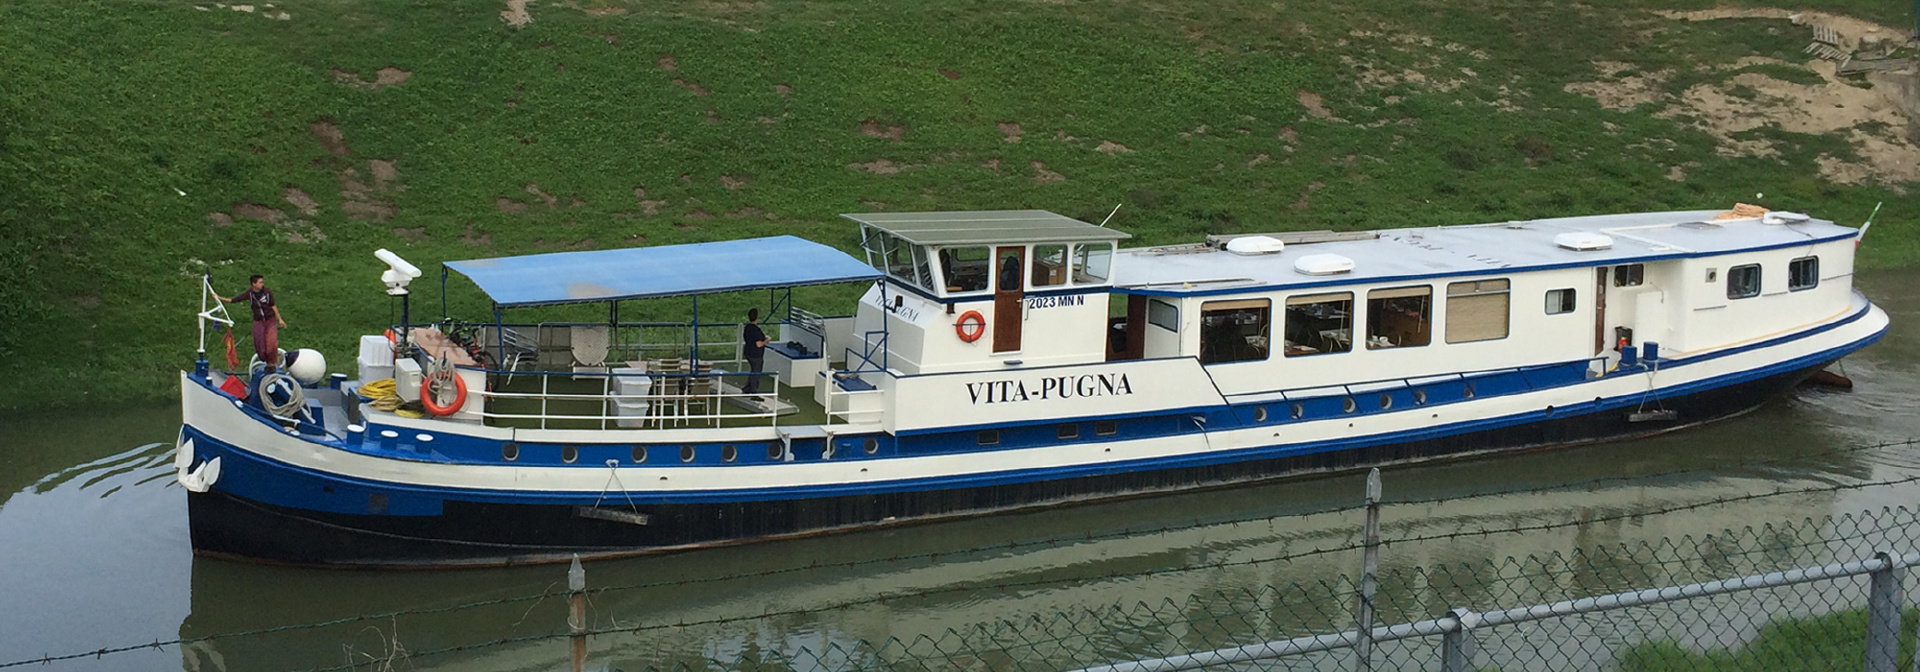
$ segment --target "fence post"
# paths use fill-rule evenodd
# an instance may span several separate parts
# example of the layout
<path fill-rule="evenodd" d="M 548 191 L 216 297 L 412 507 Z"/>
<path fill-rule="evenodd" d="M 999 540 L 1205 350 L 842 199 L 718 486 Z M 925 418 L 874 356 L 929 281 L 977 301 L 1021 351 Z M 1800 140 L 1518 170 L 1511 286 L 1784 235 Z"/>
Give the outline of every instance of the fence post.
<path fill-rule="evenodd" d="M 1471 631 L 1475 616 L 1469 609 L 1453 609 L 1449 614 L 1456 622 L 1455 627 L 1443 634 L 1442 661 L 1442 672 L 1472 672 L 1476 641 Z"/>
<path fill-rule="evenodd" d="M 1374 601 L 1377 590 L 1379 531 L 1379 516 L 1381 493 L 1381 480 L 1379 468 L 1372 468 L 1368 474 L 1365 493 L 1366 503 L 1365 524 L 1363 534 L 1363 564 L 1360 580 L 1355 642 L 1356 670 L 1363 672 L 1371 672 L 1372 632 L 1374 619 Z"/>
<path fill-rule="evenodd" d="M 1871 572 L 1864 663 L 1865 672 L 1897 672 L 1903 601 L 1903 569 L 1895 569 L 1899 555 L 1887 551 L 1875 554 L 1875 559 L 1886 564 L 1883 568 Z"/>
<path fill-rule="evenodd" d="M 569 626 L 572 632 L 571 639 L 571 659 L 573 672 L 582 672 L 585 662 L 586 652 L 585 578 L 584 569 L 576 552 L 573 556 L 568 573 L 568 581 L 570 596 Z"/>

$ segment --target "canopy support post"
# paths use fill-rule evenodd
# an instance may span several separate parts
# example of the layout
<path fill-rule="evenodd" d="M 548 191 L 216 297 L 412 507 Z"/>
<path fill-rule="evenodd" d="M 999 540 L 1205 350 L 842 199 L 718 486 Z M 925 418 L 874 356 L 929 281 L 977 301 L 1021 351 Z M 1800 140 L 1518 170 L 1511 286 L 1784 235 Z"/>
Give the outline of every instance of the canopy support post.
<path fill-rule="evenodd" d="M 699 326 L 699 294 L 691 296 L 692 302 L 691 335 L 688 360 L 690 364 L 689 371 L 698 371 Z"/>
<path fill-rule="evenodd" d="M 449 270 L 444 263 L 442 265 L 440 293 L 441 293 L 442 313 L 442 321 L 449 319 L 449 313 L 447 303 L 447 285 L 449 274 Z"/>
<path fill-rule="evenodd" d="M 493 312 L 495 320 L 495 330 L 494 334 L 496 342 L 496 367 L 507 361 L 505 357 L 504 348 L 505 340 L 503 327 L 502 310 L 499 304 L 495 303 L 493 306 Z"/>

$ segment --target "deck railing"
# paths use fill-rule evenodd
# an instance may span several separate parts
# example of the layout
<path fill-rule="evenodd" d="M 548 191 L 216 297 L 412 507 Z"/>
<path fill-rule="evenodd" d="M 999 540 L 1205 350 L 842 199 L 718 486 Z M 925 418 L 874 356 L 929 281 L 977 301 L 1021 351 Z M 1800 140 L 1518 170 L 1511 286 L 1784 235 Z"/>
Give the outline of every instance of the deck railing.
<path fill-rule="evenodd" d="M 721 370 L 706 372 L 562 372 L 485 370 L 490 378 L 503 379 L 510 375 L 538 377 L 538 391 L 472 390 L 468 403 L 482 403 L 479 415 L 490 424 L 516 424 L 529 421 L 544 430 L 557 423 L 590 423 L 600 428 L 662 428 L 700 426 L 720 427 L 723 421 L 762 420 L 769 426 L 778 427 L 781 394 L 794 388 L 782 385 L 777 375 Z M 554 389 L 556 380 L 579 381 L 583 379 L 599 382 L 599 392 L 573 392 Z M 749 376 L 761 376 L 765 390 L 750 394 L 739 391 Z M 522 400 L 538 406 L 525 411 L 497 409 Z M 628 381 L 644 390 L 639 392 L 614 389 Z"/>

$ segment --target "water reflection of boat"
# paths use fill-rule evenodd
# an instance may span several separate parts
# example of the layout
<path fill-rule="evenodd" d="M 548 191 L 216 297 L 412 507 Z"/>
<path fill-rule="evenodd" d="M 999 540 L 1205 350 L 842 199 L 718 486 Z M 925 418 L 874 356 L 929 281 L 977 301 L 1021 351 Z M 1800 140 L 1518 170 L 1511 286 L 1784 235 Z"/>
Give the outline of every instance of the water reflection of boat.
<path fill-rule="evenodd" d="M 1856 230 L 1799 215 L 1745 211 L 1652 213 L 1372 232 L 1219 237 L 1197 245 L 1115 250 L 1124 234 L 1046 212 L 857 214 L 868 263 L 793 237 L 450 262 L 502 308 L 591 302 L 609 304 L 608 321 L 595 323 L 452 323 L 484 356 L 472 367 L 449 363 L 461 355 L 402 338 L 396 368 L 401 396 L 421 396 L 437 417 L 407 418 L 354 400 L 354 383 L 258 385 L 245 402 L 220 389 L 225 375 L 202 368 L 183 376 L 183 479 L 197 551 L 285 563 L 360 565 L 498 564 L 685 548 L 1235 482 L 1286 473 L 1650 435 L 1742 412 L 1880 336 L 1888 318 L 1851 287 Z M 698 296 L 764 289 L 769 293 L 765 389 L 755 390 L 736 322 L 701 321 Z M 794 305 L 791 287 L 831 283 L 871 283 L 850 316 Z M 621 321 L 621 301 L 693 296 L 693 320 L 683 323 Z"/>

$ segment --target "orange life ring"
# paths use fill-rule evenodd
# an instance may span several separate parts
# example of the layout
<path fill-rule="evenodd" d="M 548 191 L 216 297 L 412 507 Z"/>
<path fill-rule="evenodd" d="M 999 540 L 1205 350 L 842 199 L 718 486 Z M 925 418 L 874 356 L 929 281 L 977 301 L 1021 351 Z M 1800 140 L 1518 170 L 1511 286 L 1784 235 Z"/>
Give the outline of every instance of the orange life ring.
<path fill-rule="evenodd" d="M 458 411 L 464 404 L 468 392 L 463 378 L 451 371 L 445 371 L 423 378 L 420 395 L 422 406 L 430 413 L 437 416 L 448 416 Z M 438 377 L 448 377 L 454 382 L 456 392 L 454 400 L 448 406 L 442 406 L 435 402 L 432 386 Z"/>
<path fill-rule="evenodd" d="M 986 333 L 986 321 L 978 311 L 970 310 L 961 315 L 955 323 L 956 333 L 962 341 L 970 343 L 977 341 Z"/>

